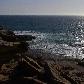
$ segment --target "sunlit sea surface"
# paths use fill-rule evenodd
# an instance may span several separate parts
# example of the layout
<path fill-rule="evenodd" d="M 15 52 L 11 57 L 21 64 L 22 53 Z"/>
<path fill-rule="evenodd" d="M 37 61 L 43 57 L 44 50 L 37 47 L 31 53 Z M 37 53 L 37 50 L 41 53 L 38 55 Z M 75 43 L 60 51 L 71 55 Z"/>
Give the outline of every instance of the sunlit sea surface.
<path fill-rule="evenodd" d="M 0 16 L 0 25 L 5 25 L 8 29 L 13 30 L 15 34 L 20 35 L 32 35 L 36 37 L 36 39 L 31 42 L 30 47 L 32 49 L 41 49 L 47 52 L 53 53 L 54 54 L 67 56 L 75 58 L 79 58 L 80 59 L 84 58 L 84 17 L 82 16 Z"/>

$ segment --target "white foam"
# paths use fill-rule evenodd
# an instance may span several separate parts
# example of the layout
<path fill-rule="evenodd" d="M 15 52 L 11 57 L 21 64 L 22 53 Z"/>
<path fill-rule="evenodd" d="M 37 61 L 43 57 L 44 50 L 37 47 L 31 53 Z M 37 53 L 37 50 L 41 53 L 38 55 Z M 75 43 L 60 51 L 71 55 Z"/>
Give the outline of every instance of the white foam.
<path fill-rule="evenodd" d="M 56 54 L 64 54 L 64 56 L 70 56 L 74 58 L 79 58 L 80 59 L 84 58 L 84 54 L 82 52 L 82 46 L 81 48 L 77 47 L 73 47 L 66 44 L 58 44 L 54 42 L 50 41 L 52 40 L 56 40 L 55 39 L 57 35 L 58 34 L 48 33 L 47 33 L 33 32 L 35 31 L 31 32 L 33 31 L 14 31 L 15 35 L 31 35 L 36 36 L 36 39 L 34 40 L 33 41 L 30 45 L 30 48 L 35 49 L 42 49 L 46 51 L 47 52 L 53 53 Z"/>
<path fill-rule="evenodd" d="M 30 35 L 35 36 L 39 34 L 34 32 L 28 31 L 14 31 L 14 34 L 17 35 Z"/>

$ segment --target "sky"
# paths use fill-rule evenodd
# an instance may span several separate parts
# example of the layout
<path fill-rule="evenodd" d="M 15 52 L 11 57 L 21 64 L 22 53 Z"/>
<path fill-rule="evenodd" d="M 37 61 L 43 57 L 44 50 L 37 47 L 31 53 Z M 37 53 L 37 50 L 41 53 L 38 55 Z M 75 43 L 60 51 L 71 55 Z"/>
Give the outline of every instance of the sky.
<path fill-rule="evenodd" d="M 84 15 L 84 0 L 0 0 L 0 15 Z"/>

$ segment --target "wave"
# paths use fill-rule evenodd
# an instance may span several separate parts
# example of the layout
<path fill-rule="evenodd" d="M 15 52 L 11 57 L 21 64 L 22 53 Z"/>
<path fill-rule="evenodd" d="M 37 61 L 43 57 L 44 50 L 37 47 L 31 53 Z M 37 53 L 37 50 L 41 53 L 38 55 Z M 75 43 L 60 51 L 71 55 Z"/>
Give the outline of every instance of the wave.
<path fill-rule="evenodd" d="M 77 46 L 71 46 L 67 43 L 65 42 L 68 42 L 68 38 L 67 40 L 66 35 L 65 33 L 44 33 L 32 31 L 14 31 L 15 35 L 31 35 L 36 37 L 37 38 L 30 43 L 30 48 L 33 49 L 41 49 L 52 54 L 58 54 L 56 55 L 60 54 L 59 55 L 67 56 L 80 59 L 84 58 L 84 54 L 82 52 L 82 48 L 81 48 Z M 70 40 L 71 42 L 71 39 L 75 39 L 74 38 L 70 38 Z M 70 36 L 72 37 L 72 35 Z"/>

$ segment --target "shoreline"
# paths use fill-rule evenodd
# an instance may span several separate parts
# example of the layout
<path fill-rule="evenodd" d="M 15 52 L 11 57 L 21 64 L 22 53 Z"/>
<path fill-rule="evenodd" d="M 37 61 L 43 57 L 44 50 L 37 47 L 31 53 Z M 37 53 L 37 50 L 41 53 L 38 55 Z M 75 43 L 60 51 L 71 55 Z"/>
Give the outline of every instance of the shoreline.
<path fill-rule="evenodd" d="M 0 68 L 0 84 L 32 84 L 74 84 L 83 84 L 84 82 L 84 59 L 82 60 L 73 58 L 65 57 L 61 54 L 57 56 L 57 55 L 45 52 L 43 50 L 39 49 L 30 49 L 28 44 L 25 42 L 26 38 L 24 36 L 20 37 L 14 35 L 12 32 L 8 33 L 9 31 L 2 29 L 4 30 L 0 30 L 0 36 L 3 41 L 3 45 L 0 46 L 0 55 L 1 59 Z M 18 44 L 13 44 L 13 46 L 7 45 L 9 46 L 4 45 L 5 44 L 4 39 L 6 42 L 10 42 L 14 41 L 13 43 L 17 41 L 20 43 Z M 7 39 L 6 37 L 10 37 L 11 38 L 13 37 L 15 39 Z M 32 39 L 34 38 L 31 36 L 29 36 L 30 41 Z M 5 39 L 4 37 L 5 36 Z M 23 38 L 25 39 L 22 39 Z"/>

